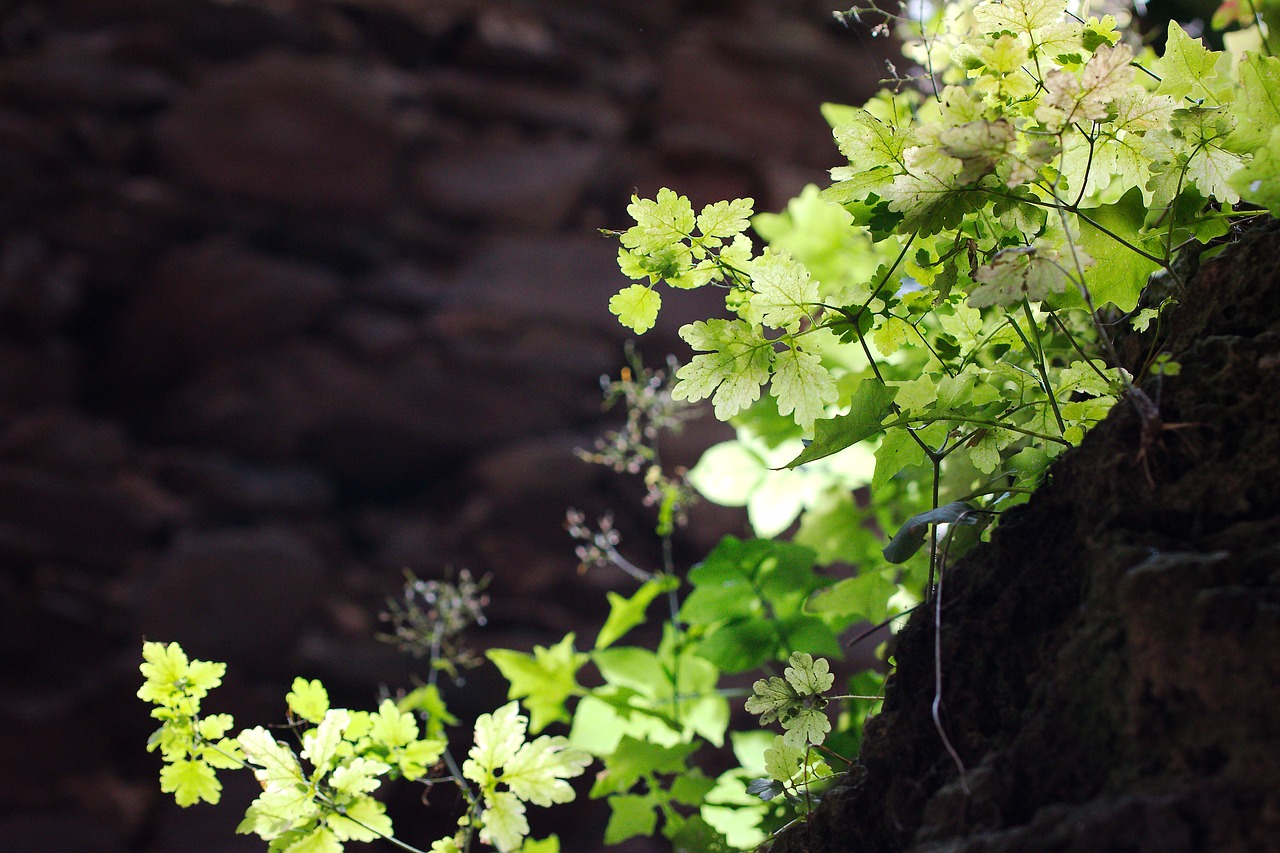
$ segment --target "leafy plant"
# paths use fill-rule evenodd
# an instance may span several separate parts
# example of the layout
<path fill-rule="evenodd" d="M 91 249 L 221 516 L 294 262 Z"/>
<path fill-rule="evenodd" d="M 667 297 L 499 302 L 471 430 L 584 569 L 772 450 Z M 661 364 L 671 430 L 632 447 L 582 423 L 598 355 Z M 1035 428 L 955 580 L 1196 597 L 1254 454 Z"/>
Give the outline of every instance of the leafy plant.
<path fill-rule="evenodd" d="M 1179 254 L 1226 241 L 1236 223 L 1279 210 L 1280 186 L 1280 66 L 1266 42 L 1275 7 L 1224 4 L 1215 20 L 1243 28 L 1226 35 L 1228 51 L 1212 52 L 1172 23 L 1163 55 L 1127 42 L 1115 16 L 1085 17 L 1058 0 L 958 0 L 915 17 L 868 8 L 839 13 L 841 19 L 874 17 L 879 31 L 896 28 L 914 68 L 862 107 L 823 107 L 847 166 L 832 169 L 833 186 L 807 189 L 780 214 L 754 214 L 750 198 L 695 209 L 669 188 L 628 207 L 636 225 L 619 233 L 619 267 L 634 281 L 610 300 L 609 309 L 636 334 L 652 328 L 663 303 L 661 288 L 723 287 L 727 315 L 687 324 L 679 333 L 696 353 L 685 366 L 649 371 L 633 353 L 621 379 L 603 381 L 607 402 L 625 404 L 628 420 L 581 457 L 644 480 L 663 557 L 660 567 L 629 559 L 611 517 L 566 516 L 582 569 L 616 564 L 638 584 L 630 594 L 608 593 L 609 614 L 590 645 L 571 634 L 548 646 L 486 653 L 509 682 L 508 703 L 477 721 L 468 758 L 459 767 L 447 745 L 450 716 L 435 678 L 477 663 L 457 635 L 482 620 L 483 582 L 407 580 L 403 598 L 388 605 L 389 641 L 428 659 L 428 683 L 371 711 L 331 708 L 323 684 L 298 678 L 286 700 L 299 752 L 258 726 L 231 738 L 232 718 L 200 709 L 226 667 L 188 659 L 177 644 L 145 644 L 141 698 L 155 706 L 162 787 L 183 806 L 220 800 L 219 771 L 249 767 L 264 787 L 240 826 L 281 851 L 337 851 L 348 841 L 397 840 L 377 794 L 386 778 L 457 784 L 467 804 L 455 834 L 433 842 L 432 853 L 458 853 L 482 842 L 503 851 L 554 853 L 556 839 L 529 840 L 525 809 L 572 800 L 570 780 L 600 762 L 590 795 L 611 807 L 605 843 L 661 832 L 679 850 L 751 849 L 808 811 L 858 749 L 864 719 L 877 708 L 883 677 L 878 670 L 839 675 L 830 667 L 854 625 L 886 625 L 929 598 L 940 620 L 942 572 L 1005 509 L 1027 498 L 1054 457 L 1075 444 L 1120 400 L 1135 406 L 1147 430 L 1159 430 L 1159 409 L 1122 368 L 1107 330 L 1125 322 L 1154 339 L 1144 372 L 1175 381 L 1178 354 L 1159 350 L 1160 314 L 1181 292 Z M 759 539 L 726 538 L 695 567 L 677 567 L 671 542 L 697 495 L 746 508 Z M 712 448 L 690 472 L 664 466 L 658 444 L 703 400 L 737 428 L 737 439 Z M 735 767 L 713 778 L 702 769 L 711 750 L 732 750 Z M 730 699 L 759 720 L 759 729 L 734 729 Z M 626 644 L 653 620 L 658 642 Z M 731 680 L 749 670 L 763 673 L 746 692 Z"/>

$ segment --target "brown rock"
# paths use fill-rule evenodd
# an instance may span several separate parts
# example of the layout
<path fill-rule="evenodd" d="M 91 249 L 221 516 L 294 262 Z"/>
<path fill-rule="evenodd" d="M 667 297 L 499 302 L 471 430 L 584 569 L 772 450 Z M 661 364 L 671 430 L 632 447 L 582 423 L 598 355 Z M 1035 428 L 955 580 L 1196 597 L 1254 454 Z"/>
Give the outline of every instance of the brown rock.
<path fill-rule="evenodd" d="M 181 515 L 181 506 L 153 483 L 131 472 L 110 477 L 73 479 L 28 467 L 4 465 L 0 469 L 0 549 L 33 560 L 65 558 L 104 568 L 119 568 L 130 554 L 146 547 L 165 524 L 175 522 Z"/>
<path fill-rule="evenodd" d="M 373 367 L 355 362 L 335 347 L 315 344 L 287 345 L 264 356 L 225 361 L 184 388 L 171 402 L 164 431 L 175 438 L 228 447 L 253 457 L 281 461 L 309 458 L 351 488 L 378 491 L 424 488 L 434 476 L 458 463 L 457 455 L 516 437 L 573 422 L 591 411 L 581 394 L 557 372 L 530 366 L 523 372 L 499 372 L 469 363 L 448 361 L 419 348 L 394 364 Z"/>
<path fill-rule="evenodd" d="M 324 211 L 373 212 L 387 210 L 397 193 L 394 167 L 400 146 L 387 98 L 370 84 L 368 74 L 341 60 L 268 54 L 238 65 L 212 72 L 197 88 L 179 97 L 173 109 L 156 125 L 156 142 L 164 168 L 177 180 L 219 194 L 301 209 L 316 208 Z"/>
<path fill-rule="evenodd" d="M 183 448 L 169 448 L 156 453 L 151 462 L 159 481 L 174 492 L 192 500 L 200 507 L 212 513 L 254 517 L 314 514 L 330 508 L 334 499 L 334 486 L 314 469 L 296 465 L 268 466 L 256 465 L 216 451 L 205 452 Z"/>
<path fill-rule="evenodd" d="M 334 275 L 319 267 L 265 256 L 245 248 L 229 237 L 214 237 L 194 246 L 175 249 L 162 258 L 123 316 L 119 346 L 126 369 L 135 376 L 165 376 L 188 365 L 197 364 L 224 353 L 242 352 L 273 343 L 308 326 L 339 297 L 340 287 Z"/>
<path fill-rule="evenodd" d="M 564 225 L 603 160 L 603 151 L 599 146 L 565 141 L 530 142 L 526 140 L 500 139 L 486 144 L 474 144 L 424 156 L 414 169 L 414 184 L 424 204 L 431 210 L 447 217 L 473 222 L 487 221 L 500 226 L 515 226 L 538 231 L 555 229 Z"/>
<path fill-rule="evenodd" d="M 154 640 L 179 640 L 190 655 L 217 660 L 275 659 L 285 654 L 305 617 L 316 607 L 328 573 L 327 562 L 308 540 L 286 529 L 230 530 L 183 533 L 157 562 L 153 576 L 142 595 L 135 618 L 137 634 Z"/>

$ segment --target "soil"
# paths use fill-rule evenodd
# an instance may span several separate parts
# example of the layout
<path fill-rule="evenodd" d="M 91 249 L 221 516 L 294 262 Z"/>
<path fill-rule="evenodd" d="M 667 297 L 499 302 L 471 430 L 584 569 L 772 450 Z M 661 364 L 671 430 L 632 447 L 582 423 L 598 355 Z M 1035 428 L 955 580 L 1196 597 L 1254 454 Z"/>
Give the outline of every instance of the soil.
<path fill-rule="evenodd" d="M 928 853 L 1264 851 L 1280 849 L 1280 533 L 1280 406 L 1271 390 L 1280 376 L 1280 280 L 1275 273 L 1280 230 L 1257 231 L 1204 265 L 1189 283 L 1160 338 L 1127 340 L 1124 352 L 1141 357 L 1153 343 L 1181 363 L 1179 376 L 1146 377 L 1141 388 L 1159 403 L 1162 423 L 1145 425 L 1127 401 L 1051 469 L 1049 481 L 1027 504 L 1007 512 L 989 543 L 970 552 L 943 576 L 940 657 L 935 657 L 935 613 L 922 607 L 899 636 L 882 714 L 868 724 L 862 757 L 845 784 L 828 795 L 810 822 L 775 843 L 774 853 L 914 850 Z M 940 720 L 965 770 L 948 754 L 931 716 L 937 661 L 943 681 Z"/>

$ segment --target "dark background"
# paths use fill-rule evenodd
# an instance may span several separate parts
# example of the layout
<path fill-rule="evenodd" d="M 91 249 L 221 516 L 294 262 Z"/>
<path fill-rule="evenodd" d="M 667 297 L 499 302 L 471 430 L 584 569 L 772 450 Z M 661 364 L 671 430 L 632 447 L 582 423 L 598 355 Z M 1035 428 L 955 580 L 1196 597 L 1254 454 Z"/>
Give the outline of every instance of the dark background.
<path fill-rule="evenodd" d="M 490 623 L 473 642 L 525 649 L 579 629 L 588 643 L 604 614 L 604 590 L 627 588 L 619 572 L 578 573 L 562 514 L 572 504 L 592 517 L 614 508 L 631 559 L 652 566 L 657 555 L 637 487 L 573 457 L 604 425 L 597 378 L 620 368 L 625 335 L 605 307 L 623 281 L 598 227 L 625 227 L 628 196 L 671 185 L 700 203 L 746 195 L 773 210 L 838 161 L 817 107 L 824 99 L 860 104 L 876 87 L 889 46 L 833 22 L 830 0 L 484 2 L 476 0 L 55 0 L 0 3 L 0 696 L 0 851 L 211 851 L 264 849 L 261 841 L 231 834 L 255 785 L 245 774 L 225 774 L 224 806 L 179 810 L 158 788 L 159 759 L 143 749 L 153 725 L 136 692 L 141 640 L 179 640 L 193 656 L 229 661 L 228 679 L 209 704 L 245 726 L 279 721 L 293 675 L 324 678 L 339 703 L 371 707 L 381 686 L 406 687 L 417 671 L 415 661 L 374 640 L 377 613 L 407 567 L 428 578 L 461 566 L 492 577 Z M 719 293 L 670 295 L 660 326 L 640 342 L 650 362 L 683 349 L 674 332 L 683 321 L 715 312 Z M 684 565 L 744 523 L 739 515 L 703 506 L 677 544 Z M 502 703 L 504 684 L 488 666 L 445 697 L 464 720 Z M 535 828 L 561 831 L 567 851 L 597 849 L 601 814 L 568 809 Z M 437 827 L 411 791 L 394 807 L 400 834 L 425 847 Z M 668 449 L 670 461 L 687 464 L 727 430 L 704 418 Z M 451 822 L 451 794 L 435 792 L 433 804 Z"/>

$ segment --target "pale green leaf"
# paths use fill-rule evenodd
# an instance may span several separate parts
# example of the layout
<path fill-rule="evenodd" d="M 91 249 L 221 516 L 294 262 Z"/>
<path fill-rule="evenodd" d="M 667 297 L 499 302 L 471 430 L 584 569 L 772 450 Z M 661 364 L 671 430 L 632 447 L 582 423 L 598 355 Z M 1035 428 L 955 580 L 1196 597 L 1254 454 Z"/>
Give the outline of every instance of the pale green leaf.
<path fill-rule="evenodd" d="M 712 319 L 685 325 L 679 334 L 693 349 L 706 353 L 696 356 L 677 372 L 678 382 L 672 393 L 675 399 L 693 402 L 712 396 L 717 419 L 727 420 L 746 408 L 759 398 L 761 386 L 768 380 L 773 357 L 772 343 L 760 335 L 747 323 L 741 320 Z"/>
<path fill-rule="evenodd" d="M 390 837 L 393 833 L 393 824 L 389 816 L 385 815 L 385 806 L 376 799 L 366 796 L 360 796 L 344 807 L 345 814 L 330 814 L 326 816 L 326 822 L 338 838 L 344 841 L 354 841 L 371 842 L 385 836 Z"/>
<path fill-rule="evenodd" d="M 337 750 L 350 719 L 349 712 L 343 709 L 329 709 L 319 726 L 305 733 L 303 737 L 302 756 L 308 760 L 317 771 L 323 773 L 328 770 L 337 754 Z"/>
<path fill-rule="evenodd" d="M 283 848 L 283 853 L 341 853 L 343 846 L 333 832 L 324 827 L 316 827 L 297 840 Z"/>
<path fill-rule="evenodd" d="M 476 720 L 474 742 L 462 769 L 465 777 L 483 788 L 491 786 L 498 773 L 517 753 L 523 744 L 528 720 L 519 713 L 519 704 L 513 701 L 491 713 L 482 715 Z"/>
<path fill-rule="evenodd" d="M 567 738 L 560 736 L 542 736 L 522 746 L 513 758 L 504 765 L 501 778 L 515 795 L 526 801 L 542 806 L 571 801 L 576 794 L 566 780 L 580 775 L 591 761 L 589 753 L 570 746 Z"/>
<path fill-rule="evenodd" d="M 237 740 L 249 763 L 255 765 L 254 772 L 255 776 L 264 787 L 292 786 L 305 780 L 296 756 L 286 745 L 278 741 L 264 727 L 256 727 L 241 732 Z"/>
<path fill-rule="evenodd" d="M 696 221 L 697 227 L 703 236 L 726 240 L 747 229 L 755 201 L 750 198 L 741 198 L 730 201 L 721 201 L 704 207 Z"/>
<path fill-rule="evenodd" d="M 511 792 L 497 792 L 485 798 L 485 807 L 481 816 L 482 828 L 480 834 L 480 840 L 491 844 L 501 853 L 508 853 L 518 848 L 530 831 L 525 814 L 525 804 Z"/>
<path fill-rule="evenodd" d="M 667 188 L 659 190 L 655 200 L 642 199 L 634 195 L 627 210 L 637 224 L 622 234 L 621 239 L 622 244 L 643 254 L 652 254 L 687 238 L 695 227 L 695 216 L 688 199 Z"/>
<path fill-rule="evenodd" d="M 307 680 L 300 677 L 294 679 L 291 691 L 285 696 L 289 709 L 298 717 L 314 724 L 320 723 L 329 709 L 329 699 L 327 691 L 319 680 Z"/>
<path fill-rule="evenodd" d="M 380 777 L 390 769 L 389 765 L 377 760 L 357 755 L 333 770 L 328 781 L 336 791 L 351 796 L 370 793 L 378 788 L 381 783 Z"/>
<path fill-rule="evenodd" d="M 973 10 L 973 18 L 982 32 L 992 35 L 1004 32 L 1027 36 L 1038 42 L 1037 36 L 1045 29 L 1062 21 L 1065 7 L 1063 0 L 991 0 L 978 4 Z"/>
<path fill-rule="evenodd" d="M 165 765 L 160 772 L 160 786 L 162 792 L 174 794 L 176 803 L 184 808 L 202 800 L 212 804 L 218 803 L 222 787 L 216 776 L 215 772 L 205 761 L 180 759 Z"/>
<path fill-rule="evenodd" d="M 569 717 L 563 701 L 581 690 L 576 680 L 577 672 L 589 657 L 574 650 L 575 635 L 570 633 L 558 643 L 550 647 L 535 646 L 532 655 L 505 649 L 491 649 L 485 655 L 497 665 L 502 674 L 510 683 L 508 698 L 523 699 L 531 715 L 531 731 L 538 732 L 555 721 L 568 721 Z"/>
<path fill-rule="evenodd" d="M 777 400 L 779 414 L 786 416 L 794 413 L 794 419 L 801 428 L 808 430 L 815 421 L 824 414 L 826 405 L 835 401 L 838 396 L 836 383 L 817 355 L 803 351 L 793 346 L 776 355 L 770 391 Z"/>
<path fill-rule="evenodd" d="M 661 306 L 661 295 L 653 288 L 640 284 L 633 284 L 621 290 L 611 298 L 608 305 L 610 312 L 617 316 L 621 325 L 628 327 L 638 334 L 642 334 L 653 327 Z"/>
<path fill-rule="evenodd" d="M 797 331 L 802 320 L 808 319 L 810 311 L 818 299 L 818 282 L 812 279 L 807 269 L 792 259 L 790 255 L 767 248 L 752 266 L 752 284 L 754 292 L 751 297 L 752 308 L 759 313 L 762 322 L 770 327 Z"/>
<path fill-rule="evenodd" d="M 823 693 L 831 688 L 834 682 L 834 677 L 830 672 L 829 663 L 823 658 L 816 659 L 807 653 L 793 652 L 789 658 L 789 665 L 784 671 L 784 676 L 789 684 L 802 696 L 810 696 Z"/>
<path fill-rule="evenodd" d="M 383 699 L 377 711 L 370 715 L 371 727 L 368 735 L 375 743 L 391 749 L 405 746 L 418 738 L 418 726 L 412 714 L 400 710 L 392 699 Z"/>
<path fill-rule="evenodd" d="M 969 292 L 968 301 L 971 307 L 980 308 L 996 305 L 1004 307 L 1018 304 L 1025 298 L 1037 303 L 1054 293 L 1062 293 L 1071 282 L 1076 271 L 1070 267 L 1078 263 L 1084 267 L 1093 261 L 1082 249 L 1065 257 L 1054 247 L 1042 244 L 1031 246 L 1012 247 L 1000 250 L 990 262 L 978 268 L 973 277 L 980 285 Z"/>

